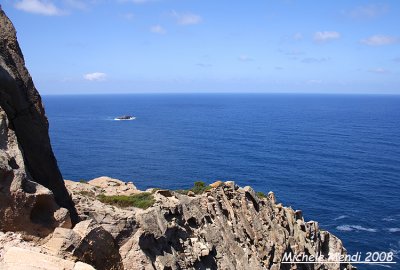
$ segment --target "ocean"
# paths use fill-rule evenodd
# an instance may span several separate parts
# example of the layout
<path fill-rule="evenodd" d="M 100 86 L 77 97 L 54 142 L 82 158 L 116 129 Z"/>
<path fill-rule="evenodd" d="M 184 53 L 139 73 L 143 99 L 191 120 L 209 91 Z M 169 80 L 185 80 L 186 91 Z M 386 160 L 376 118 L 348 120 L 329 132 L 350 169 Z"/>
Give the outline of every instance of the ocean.
<path fill-rule="evenodd" d="M 380 95 L 257 94 L 136 94 L 132 95 L 105 95 L 43 96 L 45 107 L 50 124 L 50 134 L 54 151 L 64 178 L 73 180 L 90 179 L 104 175 L 132 182 L 140 189 L 155 187 L 174 189 L 190 188 L 198 180 L 209 183 L 219 180 L 233 180 L 241 186 L 249 185 L 258 191 L 275 193 L 278 201 L 295 209 L 301 209 L 306 220 L 318 220 L 321 228 L 330 231 L 341 239 L 350 254 L 372 252 L 393 252 L 397 265 L 358 265 L 359 269 L 400 269 L 399 251 L 400 245 L 400 96 Z M 133 121 L 114 121 L 115 117 L 127 114 L 137 116 Z"/>

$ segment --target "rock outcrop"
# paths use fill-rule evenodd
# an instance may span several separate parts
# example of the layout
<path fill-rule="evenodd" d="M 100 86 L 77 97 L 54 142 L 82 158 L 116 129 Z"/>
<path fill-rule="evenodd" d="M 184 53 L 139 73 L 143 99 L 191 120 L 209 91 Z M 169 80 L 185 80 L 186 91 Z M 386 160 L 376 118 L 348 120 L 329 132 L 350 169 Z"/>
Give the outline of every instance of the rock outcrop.
<path fill-rule="evenodd" d="M 30 176 L 25 167 L 22 151 L 15 132 L 10 127 L 11 125 L 6 114 L 0 106 L 0 230 L 8 231 L 21 232 L 27 237 L 43 237 L 49 234 L 57 227 L 63 227 L 70 228 L 72 225 L 68 210 L 59 206 L 56 202 L 53 194 L 50 190 L 34 181 Z"/>
<path fill-rule="evenodd" d="M 327 262 L 333 254 L 345 254 L 346 252 L 340 240 L 328 232 L 319 230 L 318 223 L 313 221 L 307 222 L 303 219 L 301 212 L 283 206 L 277 202 L 272 192 L 265 198 L 259 198 L 251 187 L 240 188 L 233 182 L 221 182 L 203 194 L 192 196 L 183 195 L 172 191 L 154 191 L 155 204 L 146 210 L 130 207 L 123 209 L 96 201 L 96 196 L 102 194 L 102 188 L 94 186 L 90 180 L 88 183 L 66 182 L 70 188 L 82 219 L 94 220 L 108 230 L 117 240 L 124 268 L 132 270 L 141 269 L 352 269 L 351 265 L 317 264 L 282 264 L 284 254 L 305 254 L 323 257 Z M 111 186 L 115 188 L 115 195 L 120 188 L 111 181 L 107 190 L 112 196 Z M 141 192 L 132 188 L 132 193 Z"/>
<path fill-rule="evenodd" d="M 31 77 L 25 66 L 24 58 L 18 43 L 15 30 L 11 22 L 0 8 L 0 106 L 7 116 L 8 120 L 8 127 L 15 135 L 18 141 L 19 148 L 23 153 L 23 161 L 25 169 L 31 180 L 50 190 L 54 195 L 54 199 L 58 205 L 69 210 L 73 223 L 77 223 L 78 219 L 73 203 L 65 187 L 62 176 L 58 168 L 57 163 L 52 150 L 48 133 L 48 123 L 40 96 L 34 85 Z M 22 160 L 18 163 L 13 164 L 21 168 Z M 2 144 L 4 149 L 4 138 L 2 138 Z M 12 151 L 10 146 L 8 151 Z M 4 182 L 1 178 L 0 182 Z"/>

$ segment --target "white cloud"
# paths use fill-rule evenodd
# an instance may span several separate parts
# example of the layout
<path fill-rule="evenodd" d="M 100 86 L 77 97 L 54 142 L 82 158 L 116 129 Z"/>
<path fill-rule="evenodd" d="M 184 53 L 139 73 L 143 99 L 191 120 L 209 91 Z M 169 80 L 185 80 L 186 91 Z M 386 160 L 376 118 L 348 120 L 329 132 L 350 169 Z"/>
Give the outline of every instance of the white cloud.
<path fill-rule="evenodd" d="M 335 31 L 319 31 L 321 32 L 316 32 L 314 35 L 314 40 L 318 42 L 326 42 L 332 40 L 334 40 L 340 38 L 340 33 L 339 33 Z"/>
<path fill-rule="evenodd" d="M 93 72 L 95 73 L 90 73 L 86 74 L 83 76 L 85 80 L 94 81 L 105 81 L 107 76 L 105 73 L 99 72 Z"/>
<path fill-rule="evenodd" d="M 238 58 L 239 61 L 246 62 L 253 61 L 253 58 L 252 58 L 247 55 L 240 55 Z"/>
<path fill-rule="evenodd" d="M 51 2 L 46 0 L 21 0 L 23 1 L 19 1 L 13 6 L 18 9 L 26 12 L 44 15 L 51 16 L 63 15 L 65 13 L 57 7 Z"/>
<path fill-rule="evenodd" d="M 362 40 L 361 41 L 361 42 L 367 45 L 372 46 L 378 46 L 389 45 L 397 42 L 399 40 L 395 37 L 383 35 L 375 35 Z"/>
<path fill-rule="evenodd" d="M 153 33 L 161 34 L 165 34 L 166 32 L 166 31 L 162 26 L 158 25 L 153 25 L 155 26 L 150 27 L 150 31 Z"/>
<path fill-rule="evenodd" d="M 383 15 L 388 12 L 388 7 L 385 5 L 381 5 L 369 4 L 371 5 L 366 5 L 357 7 L 347 14 L 351 16 L 349 17 L 360 19 L 372 19 Z"/>
<path fill-rule="evenodd" d="M 172 16 L 176 18 L 178 23 L 178 24 L 185 25 L 191 25 L 198 24 L 202 22 L 202 17 L 198 15 L 191 13 L 185 13 L 181 14 L 176 12 L 177 11 L 172 11 Z"/>
<path fill-rule="evenodd" d="M 379 74 L 385 74 L 389 73 L 389 70 L 379 67 L 380 68 L 370 69 L 369 72 Z"/>

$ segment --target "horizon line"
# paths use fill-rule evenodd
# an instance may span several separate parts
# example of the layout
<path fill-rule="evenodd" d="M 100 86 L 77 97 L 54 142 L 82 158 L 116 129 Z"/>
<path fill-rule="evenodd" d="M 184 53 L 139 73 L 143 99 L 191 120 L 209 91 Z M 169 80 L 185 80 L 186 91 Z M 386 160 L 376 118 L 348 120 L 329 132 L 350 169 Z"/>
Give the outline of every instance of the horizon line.
<path fill-rule="evenodd" d="M 229 94 L 233 95 L 237 94 L 244 95 L 242 94 L 257 95 L 257 94 L 264 95 L 316 95 L 357 95 L 362 96 L 360 95 L 377 96 L 400 96 L 400 93 L 394 93 L 362 92 L 199 92 L 195 91 L 191 92 L 176 92 L 173 91 L 169 92 L 114 92 L 116 93 L 108 92 L 96 92 L 92 93 L 88 92 L 82 93 L 39 93 L 43 96 L 62 96 L 95 95 L 156 95 L 161 95 L 180 94 L 184 95 L 197 94 L 213 95 L 214 94 Z"/>

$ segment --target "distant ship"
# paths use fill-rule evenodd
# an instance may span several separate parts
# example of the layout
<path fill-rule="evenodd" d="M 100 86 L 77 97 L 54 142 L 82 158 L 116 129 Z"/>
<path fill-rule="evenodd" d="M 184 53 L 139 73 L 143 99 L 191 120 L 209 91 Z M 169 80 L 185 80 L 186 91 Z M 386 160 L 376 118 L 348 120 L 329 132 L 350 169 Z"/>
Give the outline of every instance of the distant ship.
<path fill-rule="evenodd" d="M 136 119 L 136 117 L 129 115 L 125 115 L 123 116 L 117 117 L 113 120 L 132 120 Z"/>

